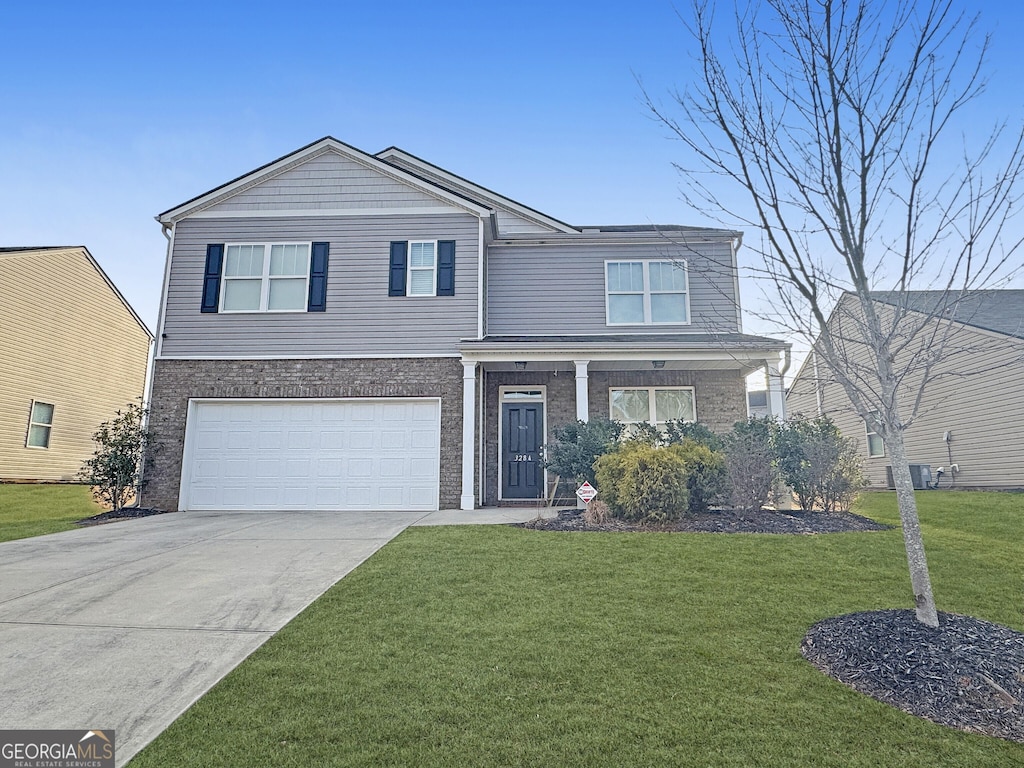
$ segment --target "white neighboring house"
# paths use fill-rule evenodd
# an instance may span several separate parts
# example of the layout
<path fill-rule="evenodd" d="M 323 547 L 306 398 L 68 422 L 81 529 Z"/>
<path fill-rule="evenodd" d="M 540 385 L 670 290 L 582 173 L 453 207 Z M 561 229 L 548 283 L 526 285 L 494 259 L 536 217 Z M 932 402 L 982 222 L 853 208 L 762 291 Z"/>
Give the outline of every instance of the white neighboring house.
<path fill-rule="evenodd" d="M 926 388 L 919 417 L 904 434 L 910 464 L 929 467 L 932 481 L 942 488 L 952 487 L 1002 489 L 1024 488 L 1024 290 L 990 290 L 976 292 L 958 303 L 954 314 L 946 318 L 956 323 L 946 357 L 936 360 L 935 371 L 944 375 Z M 885 446 L 879 436 L 869 432 L 864 421 L 856 414 L 841 387 L 812 352 L 805 361 L 787 396 L 787 412 L 791 415 L 829 415 L 845 436 L 858 440 L 871 486 L 884 488 L 890 486 Z M 940 299 L 940 292 L 916 291 L 907 293 L 879 292 L 871 296 L 883 308 L 906 304 L 909 311 L 927 315 Z M 857 304 L 849 293 L 840 302 L 828 323 L 839 323 Z M 944 474 L 937 478 L 940 467 Z"/>

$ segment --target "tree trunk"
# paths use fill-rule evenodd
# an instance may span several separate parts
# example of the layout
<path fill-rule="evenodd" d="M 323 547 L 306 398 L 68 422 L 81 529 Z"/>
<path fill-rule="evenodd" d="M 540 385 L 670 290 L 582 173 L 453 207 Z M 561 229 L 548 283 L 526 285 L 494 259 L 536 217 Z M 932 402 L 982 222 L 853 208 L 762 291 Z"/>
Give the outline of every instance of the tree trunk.
<path fill-rule="evenodd" d="M 897 500 L 908 564 L 918 620 L 931 627 L 939 627 L 937 611 L 933 595 L 917 510 L 914 490 L 904 443 L 904 435 L 902 431 L 895 430 L 885 440 L 891 462 L 894 483 L 896 487 Z"/>

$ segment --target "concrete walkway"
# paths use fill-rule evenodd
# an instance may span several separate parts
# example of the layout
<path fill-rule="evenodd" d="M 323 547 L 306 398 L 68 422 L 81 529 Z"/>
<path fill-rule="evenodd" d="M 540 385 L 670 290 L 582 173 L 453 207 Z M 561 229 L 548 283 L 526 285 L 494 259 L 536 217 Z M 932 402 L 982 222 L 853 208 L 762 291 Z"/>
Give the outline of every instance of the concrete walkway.
<path fill-rule="evenodd" d="M 212 686 L 325 591 L 408 526 L 522 522 L 552 510 L 504 509 L 433 512 L 173 513 L 0 544 L 0 729 L 115 729 L 117 765 L 123 765 Z"/>

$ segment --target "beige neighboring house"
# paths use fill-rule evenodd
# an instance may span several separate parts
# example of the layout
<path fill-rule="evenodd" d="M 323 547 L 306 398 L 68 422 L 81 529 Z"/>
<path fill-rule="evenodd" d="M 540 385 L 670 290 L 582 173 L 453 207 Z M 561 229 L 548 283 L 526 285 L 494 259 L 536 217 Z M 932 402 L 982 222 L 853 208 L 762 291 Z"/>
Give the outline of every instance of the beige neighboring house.
<path fill-rule="evenodd" d="M 1004 489 L 1024 488 L 1024 290 L 992 290 L 975 292 L 946 314 L 952 322 L 944 354 L 935 355 L 933 373 L 942 374 L 926 388 L 918 419 L 905 433 L 909 464 L 929 467 L 934 483 L 938 469 L 944 470 L 937 487 Z M 873 488 L 891 487 L 886 470 L 890 465 L 882 439 L 868 431 L 865 421 L 856 414 L 841 387 L 812 353 L 806 360 L 788 393 L 786 405 L 788 415 L 829 415 L 845 435 L 859 441 L 865 469 Z M 915 291 L 906 293 L 880 292 L 873 294 L 883 314 L 899 306 L 906 307 L 912 319 L 929 316 L 941 298 L 941 292 Z M 849 319 L 856 304 L 853 295 L 846 294 L 829 320 L 832 327 Z M 930 345 L 939 321 L 931 319 L 913 343 Z M 904 394 L 901 402 L 905 415 L 911 404 L 911 394 Z"/>
<path fill-rule="evenodd" d="M 71 481 L 94 450 L 92 436 L 99 424 L 113 417 L 116 411 L 143 395 L 152 335 L 85 247 L 0 248 L 0 481 Z"/>

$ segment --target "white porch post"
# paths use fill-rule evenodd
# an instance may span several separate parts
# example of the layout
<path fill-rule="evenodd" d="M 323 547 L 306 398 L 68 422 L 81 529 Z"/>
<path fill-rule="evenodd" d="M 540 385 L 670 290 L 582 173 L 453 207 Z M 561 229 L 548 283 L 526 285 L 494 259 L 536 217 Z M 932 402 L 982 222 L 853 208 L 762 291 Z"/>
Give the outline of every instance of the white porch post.
<path fill-rule="evenodd" d="M 460 509 L 465 510 L 473 510 L 475 506 L 474 481 L 475 448 L 476 384 L 476 362 L 470 362 L 463 360 L 463 419 L 462 442 L 462 488 L 460 502 Z"/>
<path fill-rule="evenodd" d="M 766 367 L 767 401 L 770 415 L 780 422 L 786 418 L 784 392 L 784 383 L 778 365 L 769 363 Z"/>
<path fill-rule="evenodd" d="M 588 370 L 589 360 L 583 360 L 581 361 L 573 361 L 575 366 L 576 402 L 576 418 L 581 421 L 585 422 L 589 421 L 588 378 Z"/>

